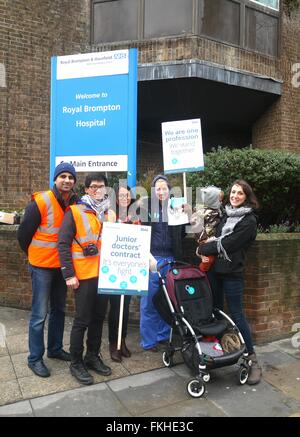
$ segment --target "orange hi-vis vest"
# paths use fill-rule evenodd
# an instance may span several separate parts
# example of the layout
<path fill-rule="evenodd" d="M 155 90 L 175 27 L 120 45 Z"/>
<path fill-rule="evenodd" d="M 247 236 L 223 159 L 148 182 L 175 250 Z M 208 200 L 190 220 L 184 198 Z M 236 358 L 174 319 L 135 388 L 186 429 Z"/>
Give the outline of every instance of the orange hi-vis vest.
<path fill-rule="evenodd" d="M 76 205 L 72 205 L 70 208 L 71 209 L 76 227 L 76 234 L 73 240 L 71 248 L 73 264 L 76 276 L 79 280 L 83 280 L 98 277 L 99 273 L 100 252 L 101 244 L 100 236 L 102 228 L 102 224 L 97 217 L 95 213 L 84 205 L 80 204 Z M 94 256 L 84 256 L 82 247 L 89 246 L 87 245 L 93 243 L 98 247 L 98 254 Z"/>
<path fill-rule="evenodd" d="M 35 200 L 41 215 L 41 222 L 37 230 L 32 239 L 28 249 L 28 260 L 31 265 L 38 267 L 45 267 L 53 269 L 60 267 L 57 245 L 58 237 L 58 232 L 64 217 L 64 212 L 58 201 L 51 190 L 47 191 L 32 194 L 32 200 Z"/>
<path fill-rule="evenodd" d="M 64 212 L 55 196 L 51 190 L 43 192 L 37 192 L 32 195 L 32 200 L 35 200 L 41 216 L 41 222 L 36 232 L 33 237 L 28 250 L 28 259 L 30 264 L 34 266 L 48 268 L 60 268 L 60 262 L 57 246 L 58 238 L 58 233 L 64 216 Z"/>

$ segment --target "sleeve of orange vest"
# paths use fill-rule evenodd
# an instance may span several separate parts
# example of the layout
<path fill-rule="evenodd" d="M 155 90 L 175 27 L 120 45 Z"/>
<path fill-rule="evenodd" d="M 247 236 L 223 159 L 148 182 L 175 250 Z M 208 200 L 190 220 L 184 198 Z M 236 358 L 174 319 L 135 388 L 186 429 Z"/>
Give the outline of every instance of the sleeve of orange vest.
<path fill-rule="evenodd" d="M 31 201 L 27 206 L 22 220 L 19 226 L 17 234 L 17 238 L 20 246 L 23 251 L 28 255 L 28 249 L 33 237 L 37 230 L 41 222 L 41 217 L 40 212 L 37 205 L 35 201 Z"/>
<path fill-rule="evenodd" d="M 76 234 L 76 227 L 71 210 L 68 210 L 65 215 L 59 232 L 58 241 L 58 248 L 61 265 L 61 269 L 64 279 L 67 279 L 75 276 L 75 271 L 73 266 L 71 248 L 72 242 Z"/>

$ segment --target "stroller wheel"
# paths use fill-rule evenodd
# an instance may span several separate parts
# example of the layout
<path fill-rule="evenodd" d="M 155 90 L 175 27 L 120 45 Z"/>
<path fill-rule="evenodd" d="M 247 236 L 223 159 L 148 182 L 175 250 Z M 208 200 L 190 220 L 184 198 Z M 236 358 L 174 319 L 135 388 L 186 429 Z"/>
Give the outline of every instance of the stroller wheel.
<path fill-rule="evenodd" d="M 187 385 L 187 391 L 190 396 L 195 398 L 199 398 L 204 394 L 205 390 L 205 384 L 200 381 L 196 379 L 193 379 L 192 381 L 191 379 Z"/>
<path fill-rule="evenodd" d="M 243 385 L 247 382 L 249 375 L 249 371 L 247 367 L 241 366 L 239 370 L 239 374 L 238 375 L 239 379 L 239 383 L 242 385 Z"/>
<path fill-rule="evenodd" d="M 162 357 L 163 362 L 166 367 L 170 367 L 174 366 L 174 363 L 173 356 L 168 353 L 169 352 L 164 351 Z"/>

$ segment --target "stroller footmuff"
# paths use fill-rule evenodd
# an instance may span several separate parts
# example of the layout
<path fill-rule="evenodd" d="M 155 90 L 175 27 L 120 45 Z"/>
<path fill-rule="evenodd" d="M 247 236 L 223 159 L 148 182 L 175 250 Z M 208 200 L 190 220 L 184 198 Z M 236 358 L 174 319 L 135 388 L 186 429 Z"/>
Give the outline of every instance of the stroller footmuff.
<path fill-rule="evenodd" d="M 193 397 L 201 397 L 205 391 L 205 383 L 210 380 L 209 370 L 235 364 L 242 358 L 239 369 L 239 380 L 240 384 L 246 383 L 249 373 L 249 368 L 244 340 L 236 325 L 224 312 L 213 308 L 212 293 L 206 275 L 196 267 L 182 262 L 175 261 L 169 263 L 170 269 L 164 279 L 160 274 L 161 282 L 161 290 L 153 297 L 153 302 L 160 315 L 172 327 L 169 343 L 163 354 L 163 362 L 168 368 L 174 364 L 173 357 L 175 352 L 180 351 L 184 361 L 195 377 L 187 383 L 188 393 Z M 173 341 L 174 331 L 179 339 L 179 346 L 175 347 Z"/>

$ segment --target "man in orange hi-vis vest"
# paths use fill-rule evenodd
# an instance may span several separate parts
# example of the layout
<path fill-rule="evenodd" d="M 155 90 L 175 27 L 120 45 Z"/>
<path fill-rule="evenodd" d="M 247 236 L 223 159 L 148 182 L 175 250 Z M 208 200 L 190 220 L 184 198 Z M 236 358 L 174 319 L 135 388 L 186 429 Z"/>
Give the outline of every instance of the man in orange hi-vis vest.
<path fill-rule="evenodd" d="M 81 384 L 88 385 L 93 384 L 93 376 L 88 372 L 89 368 L 99 374 L 107 376 L 111 374 L 111 369 L 104 363 L 100 353 L 103 324 L 106 312 L 108 300 L 108 295 L 98 294 L 98 282 L 102 224 L 103 220 L 115 221 L 115 214 L 109 207 L 109 200 L 106 193 L 107 180 L 105 176 L 100 173 L 92 173 L 85 178 L 85 196 L 81 198 L 82 204 L 72 205 L 65 215 L 59 234 L 58 248 L 61 264 L 62 273 L 68 286 L 74 290 L 75 308 L 75 315 L 71 332 L 70 343 L 71 363 L 70 372 Z M 84 335 L 87 330 L 87 350 L 83 360 L 84 344 Z"/>
<path fill-rule="evenodd" d="M 48 357 L 70 362 L 70 353 L 63 351 L 63 338 L 65 314 L 65 306 L 67 287 L 61 272 L 57 245 L 58 241 L 58 233 L 67 207 L 79 201 L 73 190 L 76 180 L 76 170 L 70 163 L 62 162 L 54 170 L 54 186 L 52 190 L 34 193 L 31 201 L 26 208 L 24 217 L 18 231 L 18 240 L 21 248 L 28 256 L 29 266 L 32 282 L 32 311 L 29 326 L 29 347 L 28 366 L 35 374 L 41 377 L 49 377 L 50 373 L 43 360 L 45 350 L 44 339 L 44 327 L 48 309 L 48 304 L 50 303 L 48 330 Z"/>

